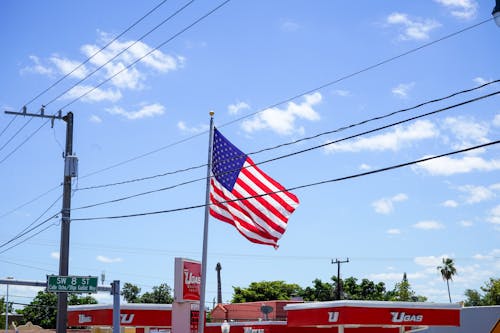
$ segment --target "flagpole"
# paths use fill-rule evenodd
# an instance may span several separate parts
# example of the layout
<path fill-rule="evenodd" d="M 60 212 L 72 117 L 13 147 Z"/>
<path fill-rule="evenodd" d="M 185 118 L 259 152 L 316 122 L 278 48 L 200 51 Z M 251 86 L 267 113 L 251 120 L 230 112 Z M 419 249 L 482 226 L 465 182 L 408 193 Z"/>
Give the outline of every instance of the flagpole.
<path fill-rule="evenodd" d="M 202 265 L 202 271 L 200 291 L 199 319 L 198 324 L 198 333 L 204 333 L 205 317 L 205 295 L 206 283 L 207 261 L 208 230 L 209 214 L 210 190 L 211 167 L 212 163 L 213 132 L 214 125 L 213 124 L 213 120 L 214 112 L 210 110 L 210 127 L 209 138 L 208 161 L 207 169 L 206 188 L 206 198 L 205 215 L 203 237 Z"/>

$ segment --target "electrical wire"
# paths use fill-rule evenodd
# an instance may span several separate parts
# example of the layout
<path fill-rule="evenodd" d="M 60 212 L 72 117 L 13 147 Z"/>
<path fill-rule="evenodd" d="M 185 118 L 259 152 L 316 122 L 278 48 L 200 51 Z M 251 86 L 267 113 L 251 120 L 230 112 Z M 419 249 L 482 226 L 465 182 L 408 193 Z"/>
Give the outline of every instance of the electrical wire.
<path fill-rule="evenodd" d="M 17 115 L 12 118 L 12 119 L 2 131 L 0 134 L 0 138 L 3 135 L 6 130 L 7 130 L 17 117 Z"/>
<path fill-rule="evenodd" d="M 200 22 L 214 13 L 225 5 L 232 0 L 226 0 L 187 26 L 177 33 L 148 52 L 143 56 L 139 58 L 113 75 L 104 80 L 86 92 L 63 106 L 62 109 L 64 109 L 68 107 L 89 94 L 111 80 L 126 70 L 132 67 L 137 64 L 137 63 L 165 45 L 176 38 L 196 25 Z"/>
<path fill-rule="evenodd" d="M 36 201 L 44 196 L 61 187 L 63 185 L 61 184 L 57 186 L 52 188 L 47 191 L 28 201 L 5 213 L 1 215 L 0 214 L 0 219 L 5 217 L 22 208 Z"/>
<path fill-rule="evenodd" d="M 425 162 L 444 157 L 466 152 L 486 147 L 500 143 L 500 140 L 496 140 L 487 143 L 471 147 L 421 159 L 395 165 L 370 171 L 347 176 L 343 177 L 330 179 L 293 187 L 278 191 L 257 195 L 220 202 L 221 203 L 227 203 L 252 199 L 288 191 L 292 191 L 300 189 L 312 187 L 329 183 L 337 182 L 361 177 L 374 174 L 392 170 L 416 164 Z M 105 220 L 130 218 L 137 217 L 171 213 L 206 207 L 212 204 L 200 204 L 189 206 L 165 210 L 141 213 L 113 216 L 78 218 L 73 218 L 72 221 L 82 221 Z"/>
<path fill-rule="evenodd" d="M 98 54 L 108 47 L 122 36 L 133 28 L 151 14 L 164 4 L 168 0 L 163 0 L 157 5 L 140 18 L 127 28 L 124 31 L 114 38 L 104 46 L 94 53 L 68 73 L 63 76 L 47 88 L 34 97 L 24 105 L 27 106 L 43 95 L 62 81 L 68 77 L 80 68 L 86 64 Z M 45 105 L 45 106 L 49 105 L 50 103 Z"/>
<path fill-rule="evenodd" d="M 0 244 L 0 248 L 3 247 L 8 244 L 23 236 L 33 230 L 33 229 L 27 230 L 32 226 L 39 220 L 62 198 L 62 193 L 42 214 L 30 224 L 26 227 L 10 240 L 3 244 Z M 53 217 L 49 218 L 50 219 Z"/>
<path fill-rule="evenodd" d="M 33 119 L 34 118 L 30 118 L 15 134 L 8 140 L 0 147 L 0 151 L 1 151 L 18 135 Z M 15 119 L 14 117 L 13 121 Z M 11 122 L 12 124 L 12 121 Z M 10 126 L 10 123 L 9 124 Z"/>
<path fill-rule="evenodd" d="M 336 133 L 375 121 L 385 119 L 400 113 L 411 111 L 430 104 L 443 101 L 450 98 L 455 97 L 462 94 L 471 92 L 486 87 L 486 86 L 500 82 L 500 78 L 473 88 L 468 89 L 453 93 L 446 96 L 427 101 L 408 108 L 402 109 L 386 114 L 367 119 L 357 123 L 355 123 L 332 130 L 320 133 L 313 136 L 310 136 L 289 142 L 284 143 L 245 154 L 248 155 L 253 155 L 287 146 L 314 139 L 330 134 Z M 206 163 L 200 165 L 159 174 L 111 183 L 91 186 L 80 188 L 77 190 L 81 191 L 108 187 L 127 184 L 142 181 L 149 180 L 193 170 L 208 166 Z"/>
<path fill-rule="evenodd" d="M 4 162 L 11 156 L 27 142 L 39 131 L 50 121 L 47 121 L 45 122 L 33 132 L 24 140 L 14 149 L 7 155 L 1 160 L 0 159 L 0 164 L 2 164 Z M 28 122 L 31 121 L 32 117 Z"/>
<path fill-rule="evenodd" d="M 370 134 L 415 120 L 446 111 L 451 109 L 478 101 L 496 95 L 500 94 L 500 90 L 495 92 L 478 97 L 462 102 L 436 110 L 395 122 L 379 127 L 332 141 L 287 154 L 283 155 L 254 164 L 256 165 L 260 165 L 307 152 L 321 148 L 344 141 Z M 126 200 L 150 194 L 172 189 L 184 185 L 204 180 L 207 178 L 203 177 L 154 190 L 143 192 L 128 196 L 103 202 L 88 205 L 71 209 L 76 210 L 86 209 L 94 207 Z M 229 170 L 221 174 L 232 173 L 239 170 Z"/>
<path fill-rule="evenodd" d="M 344 76 L 303 92 L 273 104 L 258 111 L 230 121 L 219 126 L 221 128 L 251 117 L 263 112 L 268 109 L 280 106 L 281 105 L 303 96 L 338 83 L 363 73 L 381 66 L 398 59 L 421 50 L 430 46 L 451 38 L 473 29 L 494 19 L 493 18 L 489 18 L 478 23 L 467 27 L 410 50 L 363 68 L 350 74 Z M 97 170 L 80 178 L 85 178 L 93 175 L 98 174 L 123 165 L 144 157 L 151 155 L 172 147 L 206 134 L 209 131 L 204 131 L 197 134 L 179 141 L 158 148 L 154 150 L 123 161 L 102 169 Z"/>
<path fill-rule="evenodd" d="M 117 36 L 105 45 L 95 52 L 84 61 L 77 66 L 72 70 L 60 78 L 48 87 L 24 104 L 24 108 L 29 105 L 61 82 L 87 63 L 97 55 L 133 28 L 151 14 L 164 4 L 168 0 L 163 0 L 156 6 L 149 11 L 139 19 Z M 30 118 L 22 127 L 5 145 L 0 148 L 0 151 L 16 136 L 20 133 L 19 132 L 34 118 Z M 0 137 L 18 116 L 16 115 L 9 123 L 6 127 L 0 134 Z M 48 105 L 47 103 L 44 107 Z"/>
<path fill-rule="evenodd" d="M 54 226 L 56 224 L 52 224 L 39 231 L 34 234 L 30 235 L 29 237 L 24 239 L 18 243 L 13 245 L 10 247 L 0 252 L 0 254 L 2 254 L 22 244 L 36 236 L 50 228 Z"/>
<path fill-rule="evenodd" d="M 20 233 L 8 241 L 7 241 L 2 244 L 0 244 L 0 248 L 4 247 L 9 244 L 15 241 L 33 231 L 41 226 L 59 215 L 59 212 L 58 212 L 38 224 L 30 229 L 28 229 Z M 30 237 L 25 240 L 32 238 Z M 0 254 L 2 253 L 4 252 L 0 252 Z"/>
<path fill-rule="evenodd" d="M 59 99 L 78 85 L 86 80 L 91 76 L 110 63 L 115 59 L 138 43 L 150 34 L 179 14 L 186 8 L 192 4 L 195 0 L 191 0 L 171 15 L 165 19 L 153 28 L 118 53 L 103 64 L 98 67 L 89 74 L 70 87 L 66 90 L 61 93 L 48 102 L 45 106 L 47 106 Z M 125 70 L 130 67 L 126 67 L 114 75 L 110 78 L 104 81 L 96 87 L 90 90 L 70 103 L 61 108 L 63 109 L 77 101 L 96 89 L 103 84 L 107 82 Z M 151 52 L 147 53 L 147 55 L 143 57 L 139 58 L 140 59 L 132 64 L 134 64 L 143 59 L 157 49 L 155 49 Z M 108 43 L 105 47 L 106 47 L 112 43 Z"/>

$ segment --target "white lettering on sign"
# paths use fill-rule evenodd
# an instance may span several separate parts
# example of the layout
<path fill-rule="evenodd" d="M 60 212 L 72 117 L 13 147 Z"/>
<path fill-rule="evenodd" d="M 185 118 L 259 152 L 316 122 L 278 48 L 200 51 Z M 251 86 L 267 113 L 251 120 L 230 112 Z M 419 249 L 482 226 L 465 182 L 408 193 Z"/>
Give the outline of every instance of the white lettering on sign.
<path fill-rule="evenodd" d="M 202 277 L 193 275 L 193 273 L 187 270 L 184 270 L 185 282 L 186 285 L 195 284 L 201 284 L 201 278 Z"/>
<path fill-rule="evenodd" d="M 328 312 L 328 322 L 337 322 L 339 317 L 339 312 Z"/>
<path fill-rule="evenodd" d="M 84 314 L 79 314 L 78 317 L 78 323 L 88 323 L 92 321 L 92 317 L 90 316 L 88 316 Z"/>
<path fill-rule="evenodd" d="M 407 314 L 404 312 L 391 312 L 392 320 L 393 323 L 413 322 L 422 322 L 423 320 L 423 315 L 413 314 Z"/>
<path fill-rule="evenodd" d="M 121 318 L 120 322 L 123 324 L 128 324 L 132 323 L 132 322 L 134 318 L 134 314 L 120 314 L 120 318 Z"/>
<path fill-rule="evenodd" d="M 243 332 L 246 333 L 265 333 L 265 329 L 254 329 L 251 327 L 243 327 Z"/>

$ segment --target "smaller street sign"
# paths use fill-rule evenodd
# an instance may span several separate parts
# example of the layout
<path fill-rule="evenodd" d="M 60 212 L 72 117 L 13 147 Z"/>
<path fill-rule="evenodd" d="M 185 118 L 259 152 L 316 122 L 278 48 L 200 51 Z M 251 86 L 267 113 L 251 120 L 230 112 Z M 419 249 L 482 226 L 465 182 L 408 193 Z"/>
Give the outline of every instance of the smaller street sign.
<path fill-rule="evenodd" d="M 56 292 L 79 293 L 96 293 L 98 284 L 98 277 L 94 276 L 67 276 L 47 275 L 47 292 Z"/>

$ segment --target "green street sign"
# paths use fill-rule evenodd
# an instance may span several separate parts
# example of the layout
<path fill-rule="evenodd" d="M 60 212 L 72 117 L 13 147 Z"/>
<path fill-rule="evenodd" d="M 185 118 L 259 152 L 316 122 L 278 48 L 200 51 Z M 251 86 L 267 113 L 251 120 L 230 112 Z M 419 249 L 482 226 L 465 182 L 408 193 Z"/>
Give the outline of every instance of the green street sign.
<path fill-rule="evenodd" d="M 90 276 L 65 276 L 47 275 L 47 292 L 56 292 L 79 293 L 97 293 L 98 277 Z"/>

